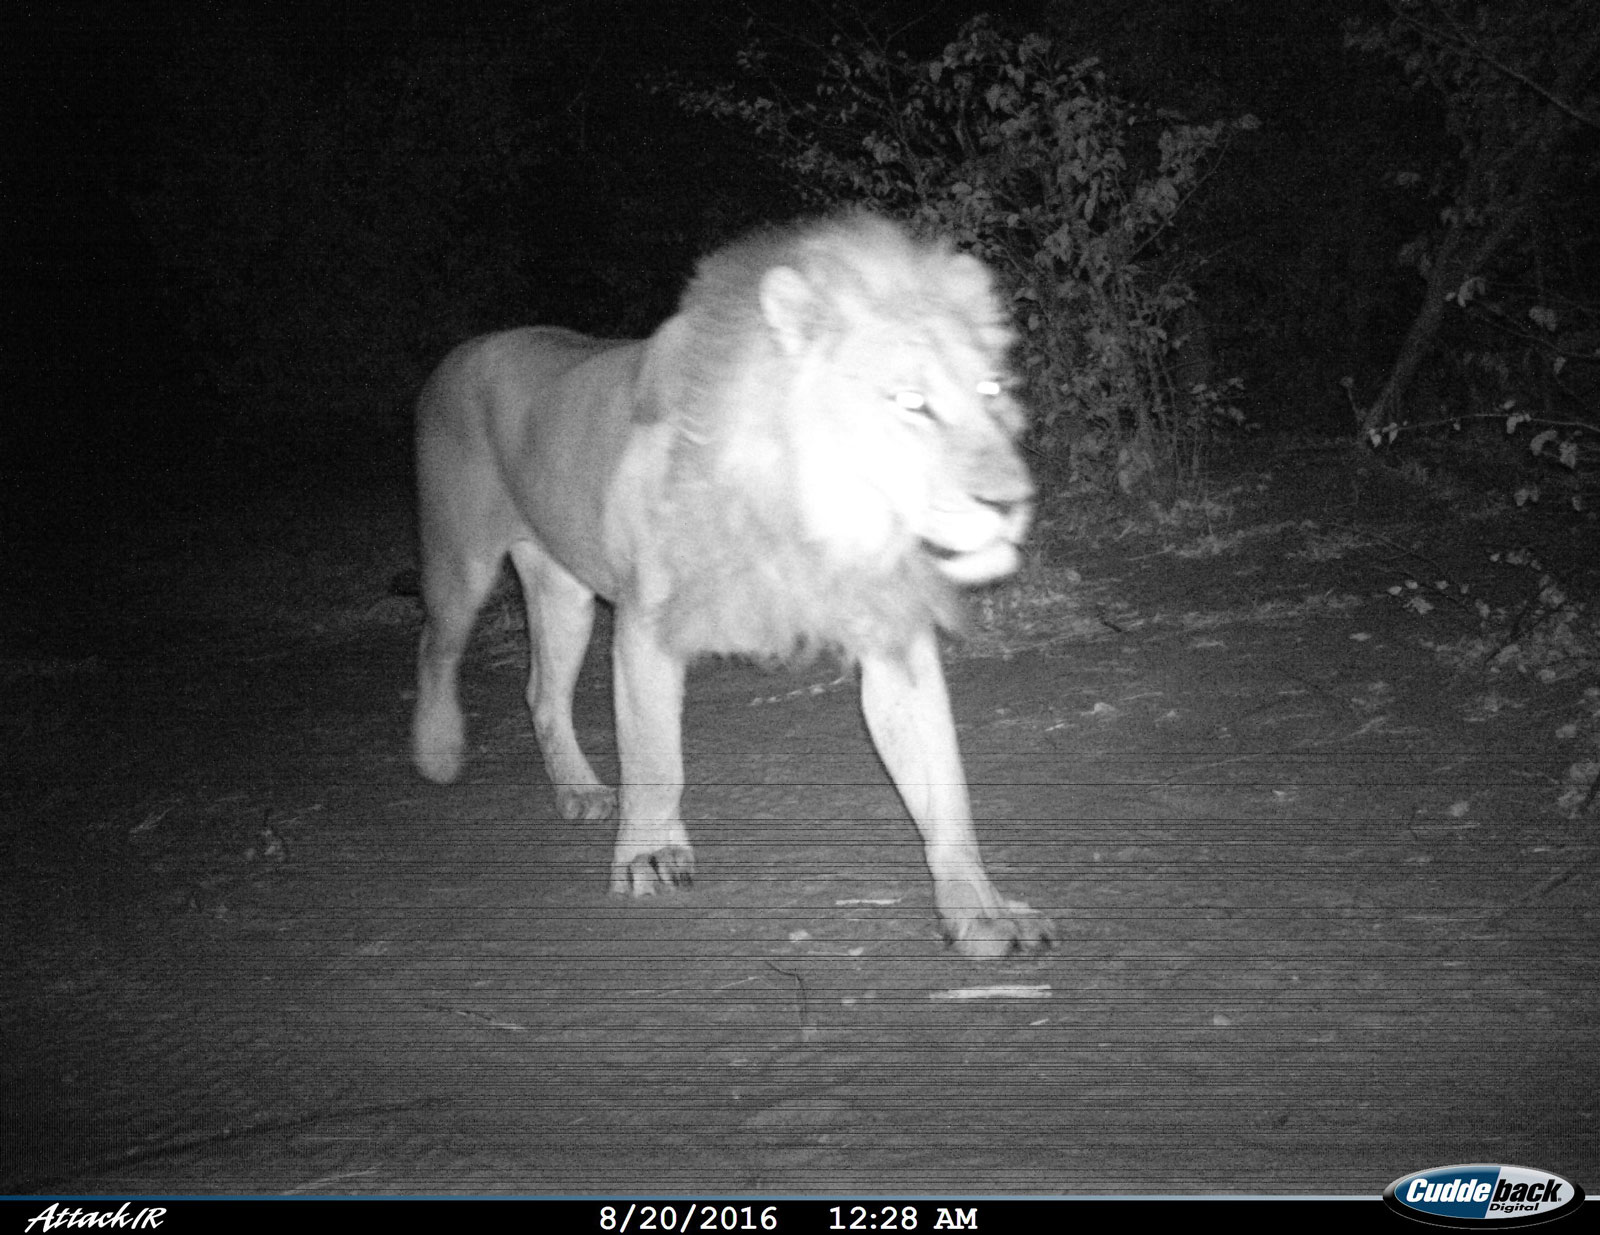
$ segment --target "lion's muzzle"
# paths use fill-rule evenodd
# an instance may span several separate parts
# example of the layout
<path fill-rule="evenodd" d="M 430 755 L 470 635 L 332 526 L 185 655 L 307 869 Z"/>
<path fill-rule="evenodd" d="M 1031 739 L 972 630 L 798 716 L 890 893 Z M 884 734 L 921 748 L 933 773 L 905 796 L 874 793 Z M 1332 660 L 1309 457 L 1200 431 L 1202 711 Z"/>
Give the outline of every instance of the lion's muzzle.
<path fill-rule="evenodd" d="M 974 498 L 957 510 L 935 509 L 921 541 L 942 574 L 953 582 L 968 586 L 988 583 L 1014 573 L 1020 564 L 1019 545 L 1031 520 L 1032 500 L 998 501 Z"/>

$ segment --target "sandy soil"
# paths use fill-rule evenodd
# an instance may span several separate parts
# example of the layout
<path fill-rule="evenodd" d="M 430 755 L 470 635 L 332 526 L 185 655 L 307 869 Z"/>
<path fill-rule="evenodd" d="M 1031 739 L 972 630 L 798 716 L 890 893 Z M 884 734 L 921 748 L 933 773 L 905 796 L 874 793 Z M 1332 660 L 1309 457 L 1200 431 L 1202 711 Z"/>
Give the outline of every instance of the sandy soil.
<path fill-rule="evenodd" d="M 1064 550 L 1082 582 L 1009 658 L 956 658 L 949 675 L 988 864 L 999 884 L 1055 918 L 1060 946 L 1039 961 L 966 962 L 941 946 L 916 835 L 864 734 L 852 681 L 827 664 L 778 674 L 714 663 L 691 675 L 686 809 L 700 870 L 693 894 L 631 903 L 605 894 L 611 828 L 557 819 L 521 703 L 522 655 L 513 636 L 488 623 L 465 675 L 474 758 L 461 785 L 422 784 L 406 763 L 415 602 L 386 596 L 388 562 L 374 559 L 368 609 L 279 636 L 235 629 L 207 589 L 288 568 L 273 521 L 213 513 L 180 535 L 123 536 L 39 571 L 7 627 L 1 812 L 0 1191 L 15 1193 L 1376 1193 L 1406 1170 L 1473 1160 L 1535 1165 L 1595 1188 L 1600 1057 L 1594 815 L 1573 807 L 1574 769 L 1595 758 L 1593 674 L 1517 661 L 1494 673 L 1448 650 L 1478 628 L 1460 605 L 1407 606 L 1442 577 L 1482 595 L 1505 571 L 1486 554 L 1529 539 L 1519 519 L 1429 517 L 1284 470 L 1275 501 L 1215 532 L 1147 527 Z M 605 664 L 594 656 L 579 696 L 580 733 L 604 776 L 616 776 Z M 1595 529 L 1580 522 L 1540 532 L 1581 573 Z M 405 514 L 396 499 L 392 543 L 406 556 Z"/>

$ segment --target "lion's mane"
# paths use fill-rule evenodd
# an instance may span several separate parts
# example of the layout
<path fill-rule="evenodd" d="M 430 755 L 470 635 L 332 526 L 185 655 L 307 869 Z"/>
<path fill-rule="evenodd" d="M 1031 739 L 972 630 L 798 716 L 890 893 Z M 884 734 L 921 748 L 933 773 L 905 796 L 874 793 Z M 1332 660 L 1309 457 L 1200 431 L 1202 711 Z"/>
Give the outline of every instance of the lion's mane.
<path fill-rule="evenodd" d="M 826 364 L 836 342 L 873 319 L 885 323 L 951 320 L 998 358 L 1011 341 L 1010 328 L 985 272 L 944 245 L 919 243 L 896 225 L 872 215 L 852 214 L 759 233 L 702 261 L 673 322 L 652 341 L 637 403 L 640 421 L 666 421 L 674 427 L 664 503 L 652 513 L 660 562 L 670 582 L 660 620 L 665 643 L 681 654 L 738 654 L 785 661 L 830 648 L 849 658 L 867 650 L 893 650 L 927 626 L 957 627 L 961 612 L 955 589 L 904 528 L 883 545 L 848 550 L 809 537 L 802 518 L 795 444 L 801 435 L 833 431 L 790 396 L 806 388 L 804 365 Z M 778 265 L 797 270 L 816 294 L 812 337 L 822 342 L 799 360 L 783 352 L 761 310 L 762 275 Z M 842 439 L 827 446 L 846 453 L 854 443 Z"/>

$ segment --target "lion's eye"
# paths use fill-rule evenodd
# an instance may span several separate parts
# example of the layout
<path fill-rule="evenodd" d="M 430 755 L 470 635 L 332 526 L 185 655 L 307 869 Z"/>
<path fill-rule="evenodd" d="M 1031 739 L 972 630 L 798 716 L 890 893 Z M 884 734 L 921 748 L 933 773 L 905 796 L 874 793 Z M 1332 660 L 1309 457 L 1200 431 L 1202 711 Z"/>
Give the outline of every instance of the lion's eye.
<path fill-rule="evenodd" d="M 896 392 L 894 396 L 894 400 L 899 408 L 906 411 L 923 414 L 929 414 L 926 398 L 921 392 L 907 389 Z"/>
<path fill-rule="evenodd" d="M 998 396 L 1001 392 L 1001 384 L 997 381 L 990 378 L 977 382 L 976 389 L 977 393 L 987 398 Z"/>

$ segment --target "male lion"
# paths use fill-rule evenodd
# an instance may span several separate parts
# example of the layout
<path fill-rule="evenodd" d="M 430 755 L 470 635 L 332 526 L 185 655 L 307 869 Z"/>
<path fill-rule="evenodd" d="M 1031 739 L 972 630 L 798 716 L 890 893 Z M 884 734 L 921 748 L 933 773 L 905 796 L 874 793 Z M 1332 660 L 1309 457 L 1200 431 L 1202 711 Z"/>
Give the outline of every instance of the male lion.
<path fill-rule="evenodd" d="M 985 956 L 1049 946 L 1050 922 L 994 889 L 981 862 L 934 630 L 957 617 L 956 586 L 988 582 L 1014 571 L 1034 489 L 1013 443 L 1025 416 L 1008 392 L 1004 357 L 1013 336 L 984 266 L 942 244 L 923 244 L 880 217 L 855 214 L 759 233 L 702 261 L 675 315 L 645 341 L 600 341 L 559 329 L 518 329 L 470 341 L 448 356 L 420 394 L 417 425 L 422 582 L 427 618 L 419 653 L 413 758 L 424 777 L 447 783 L 463 766 L 464 730 L 455 677 L 474 618 L 508 552 L 521 579 L 533 649 L 526 698 L 562 816 L 598 820 L 617 808 L 617 794 L 598 781 L 575 738 L 571 701 L 599 594 L 615 604 L 614 697 L 622 785 L 610 890 L 639 896 L 690 885 L 694 858 L 682 818 L 681 712 L 687 663 L 700 654 L 742 655 L 773 661 L 828 648 L 860 664 L 862 709 L 874 741 L 923 837 L 945 935 L 965 954 Z"/>

